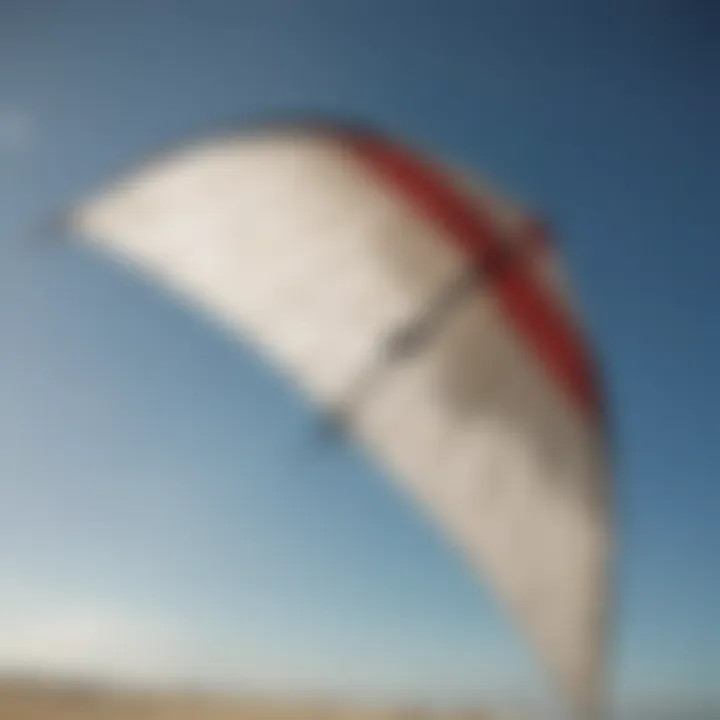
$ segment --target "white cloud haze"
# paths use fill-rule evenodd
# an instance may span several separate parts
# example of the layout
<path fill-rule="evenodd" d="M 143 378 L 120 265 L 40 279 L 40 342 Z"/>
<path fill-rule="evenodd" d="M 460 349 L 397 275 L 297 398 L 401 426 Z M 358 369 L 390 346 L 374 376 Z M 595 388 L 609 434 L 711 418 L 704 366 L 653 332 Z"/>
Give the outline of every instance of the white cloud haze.
<path fill-rule="evenodd" d="M 184 673 L 184 657 L 172 632 L 158 619 L 145 617 L 109 603 L 94 601 L 73 600 L 43 607 L 36 604 L 9 604 L 0 617 L 0 672 L 38 674 L 83 679 L 97 679 L 136 683 L 163 683 L 181 680 Z"/>

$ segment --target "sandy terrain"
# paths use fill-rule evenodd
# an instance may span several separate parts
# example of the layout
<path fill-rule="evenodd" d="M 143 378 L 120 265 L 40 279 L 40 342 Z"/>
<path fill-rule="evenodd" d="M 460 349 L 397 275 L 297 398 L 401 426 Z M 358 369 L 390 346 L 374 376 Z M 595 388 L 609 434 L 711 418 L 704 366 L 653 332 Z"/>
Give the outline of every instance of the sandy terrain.
<path fill-rule="evenodd" d="M 184 692 L 147 692 L 34 681 L 0 680 L 0 720 L 127 720 L 134 718 L 141 720 L 403 720 L 427 720 L 434 718 L 445 720 L 490 720 L 490 715 L 479 711 L 443 712 L 415 709 L 393 709 L 353 706 L 349 704 L 257 699 Z"/>

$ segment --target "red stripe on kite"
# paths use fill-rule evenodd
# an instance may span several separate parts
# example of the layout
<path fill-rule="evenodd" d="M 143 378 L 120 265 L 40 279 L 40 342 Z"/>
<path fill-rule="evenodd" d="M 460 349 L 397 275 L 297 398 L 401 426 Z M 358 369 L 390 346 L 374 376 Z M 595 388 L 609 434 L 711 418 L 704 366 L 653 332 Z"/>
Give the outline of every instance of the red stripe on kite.
<path fill-rule="evenodd" d="M 503 308 L 521 335 L 554 378 L 586 412 L 598 417 L 600 410 L 599 397 L 585 344 L 576 327 L 558 303 L 523 264 L 514 264 L 494 282 L 495 292 Z M 461 251 L 474 259 L 492 257 L 503 250 L 505 244 L 488 217 L 436 171 L 410 152 L 376 138 L 351 136 L 343 139 L 364 163 L 413 203 L 416 209 L 444 228 Z M 535 238 L 541 245 L 545 242 L 541 234 Z"/>

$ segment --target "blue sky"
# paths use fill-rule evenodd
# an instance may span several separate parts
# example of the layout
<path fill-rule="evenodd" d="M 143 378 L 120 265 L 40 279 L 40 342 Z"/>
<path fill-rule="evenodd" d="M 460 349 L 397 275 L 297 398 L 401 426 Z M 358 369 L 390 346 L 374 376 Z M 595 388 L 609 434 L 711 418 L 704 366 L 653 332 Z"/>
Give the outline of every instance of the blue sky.
<path fill-rule="evenodd" d="M 720 664 L 718 547 L 720 352 L 717 197 L 719 151 L 718 52 L 711 39 L 719 14 L 712 2 L 507 2 L 344 1 L 66 2 L 1 0 L 0 5 L 0 587 L 0 662 L 23 658 L 83 667 L 101 655 L 149 677 L 176 674 L 262 686 L 322 688 L 375 696 L 490 700 L 545 692 L 525 649 L 507 620 L 437 535 L 402 501 L 367 459 L 352 448 L 339 448 L 321 459 L 300 462 L 313 411 L 247 348 L 232 343 L 141 280 L 85 252 L 59 244 L 31 245 L 25 239 L 40 220 L 119 169 L 164 145 L 264 114 L 300 109 L 358 117 L 475 166 L 552 217 L 607 376 L 616 439 L 621 555 L 614 667 L 618 705 L 632 705 L 654 698 L 679 704 L 719 703 L 717 671 Z M 72 636 L 75 657 L 65 657 Z"/>

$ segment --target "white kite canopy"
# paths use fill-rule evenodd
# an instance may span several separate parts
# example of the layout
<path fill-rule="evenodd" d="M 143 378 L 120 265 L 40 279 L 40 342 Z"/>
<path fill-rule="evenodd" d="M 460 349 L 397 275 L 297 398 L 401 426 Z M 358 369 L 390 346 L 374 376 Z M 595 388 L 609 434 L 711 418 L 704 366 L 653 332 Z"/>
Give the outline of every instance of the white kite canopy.
<path fill-rule="evenodd" d="M 298 125 L 206 140 L 152 161 L 76 208 L 72 229 L 165 284 L 237 335 L 255 342 L 276 366 L 292 376 L 311 399 L 331 413 L 435 519 L 507 605 L 578 715 L 595 716 L 603 695 L 604 643 L 610 532 L 604 435 L 598 390 L 578 324 L 559 278 L 558 256 L 533 218 L 511 203 L 383 137 L 345 127 Z"/>

